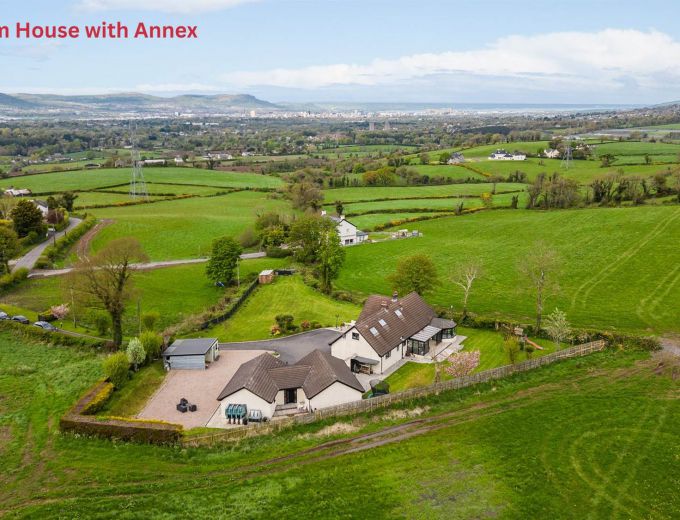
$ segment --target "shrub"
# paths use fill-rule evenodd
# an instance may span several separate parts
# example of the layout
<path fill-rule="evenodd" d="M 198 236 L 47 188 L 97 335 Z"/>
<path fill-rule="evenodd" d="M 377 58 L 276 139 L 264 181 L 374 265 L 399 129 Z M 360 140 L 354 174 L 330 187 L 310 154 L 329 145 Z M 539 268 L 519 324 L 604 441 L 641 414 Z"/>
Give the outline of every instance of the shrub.
<path fill-rule="evenodd" d="M 91 400 L 85 404 L 81 411 L 82 415 L 92 415 L 103 409 L 103 408 L 110 398 L 114 390 L 114 385 L 108 381 L 107 383 L 103 384 L 101 389 L 97 392 Z"/>
<path fill-rule="evenodd" d="M 150 311 L 142 314 L 141 319 L 142 326 L 145 331 L 151 331 L 155 330 L 158 323 L 160 319 L 160 313 L 156 311 Z"/>
<path fill-rule="evenodd" d="M 127 358 L 129 363 L 133 365 L 136 372 L 140 364 L 144 363 L 146 356 L 146 352 L 141 342 L 138 338 L 132 338 L 129 343 L 127 347 L 126 352 Z"/>
<path fill-rule="evenodd" d="M 153 359 L 157 358 L 160 354 L 162 345 L 163 345 L 163 340 L 161 336 L 151 331 L 145 331 L 140 335 L 139 339 L 142 345 L 148 359 Z"/>
<path fill-rule="evenodd" d="M 119 351 L 109 356 L 104 360 L 103 365 L 104 373 L 109 382 L 111 382 L 116 389 L 122 388 L 128 379 L 129 367 L 129 363 L 128 358 L 125 352 Z"/>

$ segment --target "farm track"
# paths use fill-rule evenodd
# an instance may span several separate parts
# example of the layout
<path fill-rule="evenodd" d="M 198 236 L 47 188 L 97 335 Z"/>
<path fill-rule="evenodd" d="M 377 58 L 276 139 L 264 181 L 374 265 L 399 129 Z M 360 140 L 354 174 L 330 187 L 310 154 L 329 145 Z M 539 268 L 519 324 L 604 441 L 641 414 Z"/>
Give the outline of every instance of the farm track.
<path fill-rule="evenodd" d="M 462 409 L 412 420 L 376 431 L 330 441 L 286 455 L 260 461 L 246 467 L 235 467 L 203 473 L 199 476 L 189 474 L 161 475 L 163 489 L 180 491 L 189 485 L 194 489 L 210 489 L 217 485 L 233 484 L 260 477 L 279 474 L 303 466 L 401 442 L 415 437 L 469 422 L 488 418 L 548 400 L 556 393 L 561 393 L 573 385 L 586 382 L 602 375 L 598 370 L 562 383 L 548 383 L 525 389 L 499 401 L 473 404 Z M 73 482 L 73 489 L 60 487 L 53 496 L 50 489 L 38 490 L 39 498 L 33 498 L 0 510 L 1 515 L 27 507 L 90 499 L 103 496 L 107 499 L 115 499 L 150 496 L 157 492 L 159 473 L 155 472 L 146 478 L 116 483 Z M 648 364 L 639 364 L 633 367 L 617 370 L 615 375 L 624 379 L 650 368 Z"/>

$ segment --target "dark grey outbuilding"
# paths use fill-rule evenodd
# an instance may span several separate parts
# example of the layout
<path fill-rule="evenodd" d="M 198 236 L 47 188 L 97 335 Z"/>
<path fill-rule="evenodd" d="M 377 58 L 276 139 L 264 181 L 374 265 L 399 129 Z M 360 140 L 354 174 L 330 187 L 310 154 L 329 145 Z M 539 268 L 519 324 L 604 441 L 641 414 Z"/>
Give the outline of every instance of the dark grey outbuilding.
<path fill-rule="evenodd" d="M 205 369 L 219 357 L 219 348 L 217 338 L 197 338 L 195 339 L 179 339 L 172 343 L 163 353 L 164 364 L 167 370 L 174 369 Z"/>

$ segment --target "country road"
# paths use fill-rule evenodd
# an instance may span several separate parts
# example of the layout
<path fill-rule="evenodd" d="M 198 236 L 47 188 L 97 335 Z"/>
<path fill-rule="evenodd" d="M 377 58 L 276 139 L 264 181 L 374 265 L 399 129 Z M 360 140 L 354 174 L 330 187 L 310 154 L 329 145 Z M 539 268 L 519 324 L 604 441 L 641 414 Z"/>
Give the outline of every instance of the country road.
<path fill-rule="evenodd" d="M 137 270 L 150 270 L 181 265 L 204 263 L 209 260 L 206 258 L 200 258 L 196 259 L 187 259 L 160 261 L 136 264 L 132 264 L 132 267 Z M 70 273 L 74 268 L 63 268 L 65 269 L 47 270 L 37 270 L 30 273 L 29 278 L 36 278 L 60 276 Z M 266 256 L 266 252 L 258 252 L 254 253 L 246 253 L 241 255 L 241 260 L 249 259 L 262 258 Z"/>
<path fill-rule="evenodd" d="M 18 259 L 12 268 L 13 271 L 22 268 L 27 268 L 29 271 L 32 270 L 35 264 L 46 248 L 52 245 L 54 239 L 51 237 L 49 239 L 36 246 L 23 256 Z M 74 217 L 72 217 L 66 229 L 56 234 L 56 239 L 59 239 L 69 232 L 82 222 L 82 220 Z"/>

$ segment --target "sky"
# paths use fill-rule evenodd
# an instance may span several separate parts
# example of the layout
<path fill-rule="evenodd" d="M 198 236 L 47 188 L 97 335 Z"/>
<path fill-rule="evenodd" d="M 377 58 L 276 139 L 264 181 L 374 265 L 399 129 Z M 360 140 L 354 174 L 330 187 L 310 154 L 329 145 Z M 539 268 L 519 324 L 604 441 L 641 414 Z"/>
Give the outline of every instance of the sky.
<path fill-rule="evenodd" d="M 0 26 L 28 22 L 34 25 L 83 25 L 120 21 L 133 28 L 139 22 L 155 25 L 197 25 L 197 40 L 30 40 L 0 39 L 0 93 L 88 94 L 132 91 L 161 95 L 188 93 L 248 93 L 273 102 L 365 102 L 651 104 L 680 99 L 680 3 L 671 1 L 572 0 L 568 2 L 477 0 L 55 0 L 0 0 Z"/>

